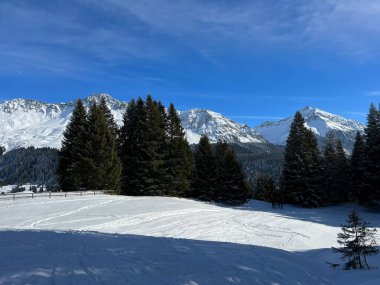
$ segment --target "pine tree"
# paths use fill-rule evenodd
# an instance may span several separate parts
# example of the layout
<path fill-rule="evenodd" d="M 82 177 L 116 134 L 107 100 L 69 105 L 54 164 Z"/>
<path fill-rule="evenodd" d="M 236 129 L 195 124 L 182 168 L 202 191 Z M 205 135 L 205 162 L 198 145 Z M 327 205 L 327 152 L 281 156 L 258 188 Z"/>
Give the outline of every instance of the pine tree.
<path fill-rule="evenodd" d="M 262 174 L 258 174 L 254 189 L 254 198 L 258 200 L 270 202 L 273 202 L 277 193 L 275 183 L 272 178 L 267 175 Z"/>
<path fill-rule="evenodd" d="M 63 137 L 61 149 L 59 155 L 59 161 L 58 174 L 60 187 L 64 191 L 73 191 L 86 186 L 83 177 L 83 173 L 85 166 L 82 159 L 86 136 L 87 122 L 87 115 L 82 100 L 78 99 L 69 122 L 63 133 Z"/>
<path fill-rule="evenodd" d="M 353 210 L 348 216 L 347 225 L 342 225 L 342 232 L 338 234 L 338 243 L 343 247 L 337 248 L 333 248 L 335 252 L 341 253 L 342 255 L 341 259 L 347 260 L 345 265 L 345 269 L 364 269 L 366 266 L 369 270 L 370 268 L 365 257 L 378 254 L 379 251 L 377 247 L 376 238 L 376 228 L 372 229 L 368 228 L 369 224 L 367 222 L 360 218 L 357 212 Z"/>
<path fill-rule="evenodd" d="M 99 190 L 114 190 L 119 191 L 120 185 L 121 164 L 118 155 L 118 150 L 115 135 L 103 110 L 94 103 L 90 108 L 88 116 L 88 123 L 86 139 L 86 143 L 84 149 L 84 154 L 82 157 L 86 165 L 86 173 L 84 178 L 87 179 L 86 184 L 87 188 Z"/>
<path fill-rule="evenodd" d="M 367 196 L 366 202 L 372 204 L 379 204 L 380 202 L 380 139 L 380 113 L 372 103 L 367 118 L 367 125 L 365 129 L 365 165 L 366 173 L 365 184 Z"/>
<path fill-rule="evenodd" d="M 215 197 L 215 193 L 217 188 L 217 179 L 218 175 L 217 171 L 217 167 L 214 154 L 211 145 L 207 136 L 202 136 L 196 149 L 194 156 L 195 164 L 195 168 L 194 179 L 192 185 L 192 197 L 198 198 L 202 200 L 210 201 Z"/>
<path fill-rule="evenodd" d="M 98 107 L 103 113 L 105 117 L 110 129 L 111 129 L 112 133 L 115 137 L 117 140 L 119 129 L 115 121 L 114 117 L 111 112 L 107 104 L 106 96 L 102 96 Z"/>
<path fill-rule="evenodd" d="M 337 156 L 335 148 L 336 142 L 336 138 L 334 133 L 330 132 L 326 135 L 327 139 L 323 152 L 322 163 L 322 181 L 323 199 L 326 203 L 330 203 L 334 201 L 336 194 L 335 182 L 337 169 L 336 170 L 337 162 Z"/>
<path fill-rule="evenodd" d="M 215 160 L 217 168 L 217 185 L 216 190 L 212 199 L 213 200 L 217 201 L 221 201 L 225 200 L 224 197 L 229 190 L 228 189 L 227 180 L 229 179 L 229 175 L 227 167 L 227 163 L 226 158 L 228 150 L 229 152 L 229 147 L 226 141 L 222 140 L 218 140 L 216 145 L 215 146 Z"/>
<path fill-rule="evenodd" d="M 305 122 L 300 112 L 296 112 L 294 119 L 291 126 L 290 131 L 285 150 L 285 159 L 283 171 L 280 183 L 282 183 L 280 187 L 286 202 L 297 204 L 307 207 L 317 207 L 321 205 L 322 201 L 320 191 L 320 168 L 318 144 L 314 134 L 305 127 Z"/>
<path fill-rule="evenodd" d="M 123 125 L 120 132 L 120 153 L 122 164 L 122 182 L 121 193 L 125 195 L 145 195 L 143 179 L 144 165 L 140 162 L 144 159 L 144 154 L 142 148 L 142 142 L 144 139 L 144 135 L 146 127 L 146 111 L 145 104 L 142 98 L 140 96 L 135 103 L 134 99 L 129 103 L 128 107 L 123 117 Z"/>
<path fill-rule="evenodd" d="M 349 197 L 349 165 L 347 157 L 340 140 L 338 140 L 336 146 L 336 177 L 335 182 L 337 195 L 336 198 L 337 202 L 347 202 Z"/>
<path fill-rule="evenodd" d="M 190 195 L 191 177 L 193 167 L 192 154 L 188 143 L 185 137 L 185 133 L 181 123 L 181 121 L 173 104 L 170 105 L 167 116 L 167 128 L 168 136 L 166 161 L 167 160 L 166 170 L 168 183 L 167 189 L 169 194 L 173 196 L 185 197 Z"/>
<path fill-rule="evenodd" d="M 368 195 L 365 191 L 364 181 L 365 171 L 365 161 L 364 144 L 363 139 L 359 131 L 357 133 L 355 138 L 355 142 L 351 158 L 350 159 L 350 200 L 357 201 L 361 203 L 365 203 L 367 199 Z"/>
<path fill-rule="evenodd" d="M 142 171 L 143 185 L 147 195 L 165 195 L 167 186 L 165 179 L 165 166 L 166 130 L 166 124 L 164 115 L 160 109 L 160 104 L 153 100 L 151 96 L 147 96 L 146 103 L 146 127 L 143 134 L 143 139 L 141 143 L 141 151 L 143 155 L 141 162 L 143 166 Z"/>
<path fill-rule="evenodd" d="M 244 175 L 241 168 L 240 164 L 237 160 L 234 150 L 224 141 L 218 141 L 215 150 L 215 157 L 217 168 L 217 186 L 216 190 L 212 199 L 216 201 L 234 205 L 241 204 L 246 202 L 249 194 L 248 192 L 248 188 L 244 180 Z"/>

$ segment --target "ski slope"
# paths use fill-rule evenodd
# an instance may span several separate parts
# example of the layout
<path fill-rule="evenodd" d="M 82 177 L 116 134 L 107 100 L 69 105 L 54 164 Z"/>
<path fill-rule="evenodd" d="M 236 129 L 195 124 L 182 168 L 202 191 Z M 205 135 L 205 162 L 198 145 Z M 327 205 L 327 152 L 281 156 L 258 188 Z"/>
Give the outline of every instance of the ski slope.
<path fill-rule="evenodd" d="M 303 209 L 287 206 L 283 209 L 274 210 L 266 203 L 255 201 L 240 207 L 226 207 L 184 199 L 161 197 L 127 197 L 98 195 L 92 196 L 41 198 L 0 201 L 0 284 L 181 284 L 185 285 L 208 284 L 380 284 L 380 270 L 362 271 L 332 270 L 326 262 L 339 263 L 339 257 L 329 249 L 336 245 L 336 236 L 349 211 L 355 206 L 349 205 L 317 209 Z M 380 226 L 379 215 L 359 208 L 360 214 L 376 227 Z M 372 266 L 380 266 L 380 258 L 369 259 Z"/>

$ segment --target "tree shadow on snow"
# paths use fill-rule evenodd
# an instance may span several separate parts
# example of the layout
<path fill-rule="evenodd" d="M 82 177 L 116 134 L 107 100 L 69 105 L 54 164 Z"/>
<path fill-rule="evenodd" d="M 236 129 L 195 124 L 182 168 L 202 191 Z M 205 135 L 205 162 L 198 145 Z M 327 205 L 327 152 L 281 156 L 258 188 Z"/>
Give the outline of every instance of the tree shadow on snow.
<path fill-rule="evenodd" d="M 161 285 L 181 284 L 185 285 L 210 284 L 330 284 L 320 272 L 329 268 L 325 267 L 320 268 L 299 256 L 279 249 L 228 243 L 132 235 L 108 234 L 89 232 L 18 231 L 0 231 L 0 284 L 110 284 L 114 285 L 121 284 Z"/>

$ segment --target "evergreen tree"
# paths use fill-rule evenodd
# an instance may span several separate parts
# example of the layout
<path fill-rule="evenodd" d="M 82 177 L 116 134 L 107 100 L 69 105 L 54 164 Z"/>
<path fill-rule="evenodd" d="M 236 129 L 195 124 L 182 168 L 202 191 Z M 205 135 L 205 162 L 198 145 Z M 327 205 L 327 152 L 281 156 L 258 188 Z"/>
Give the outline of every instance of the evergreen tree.
<path fill-rule="evenodd" d="M 331 131 L 327 135 L 327 140 L 323 151 L 322 164 L 322 176 L 323 200 L 327 203 L 332 203 L 336 196 L 336 192 L 335 183 L 337 168 L 336 170 L 337 162 L 336 164 L 337 159 L 336 148 L 335 150 L 336 139 L 335 135 Z"/>
<path fill-rule="evenodd" d="M 59 155 L 59 161 L 58 174 L 60 187 L 64 191 L 73 191 L 85 186 L 85 182 L 83 178 L 83 172 L 86 166 L 84 165 L 82 159 L 86 136 L 87 122 L 87 115 L 82 102 L 79 98 L 76 103 L 76 104 L 69 122 L 63 133 L 63 137 L 61 149 Z"/>
<path fill-rule="evenodd" d="M 135 103 L 134 99 L 129 103 L 128 107 L 123 117 L 123 125 L 120 134 L 120 150 L 122 165 L 122 186 L 121 193 L 125 195 L 145 195 L 143 179 L 144 166 L 141 161 L 144 159 L 144 153 L 142 149 L 142 144 L 147 123 L 146 122 L 146 111 L 145 104 L 142 98 L 140 96 Z"/>
<path fill-rule="evenodd" d="M 282 183 L 280 187 L 286 202 L 297 204 L 307 207 L 316 207 L 321 205 L 322 201 L 320 191 L 320 168 L 318 144 L 314 134 L 305 127 L 305 122 L 300 112 L 296 112 L 294 119 L 291 126 L 290 131 L 285 150 L 285 159 L 283 171 L 280 183 Z"/>
<path fill-rule="evenodd" d="M 217 168 L 217 187 L 212 198 L 213 200 L 230 204 L 241 204 L 247 201 L 248 195 L 248 188 L 244 180 L 244 175 L 241 168 L 240 164 L 237 160 L 234 150 L 224 141 L 218 141 L 215 148 L 215 156 Z"/>
<path fill-rule="evenodd" d="M 111 112 L 107 104 L 106 96 L 102 96 L 99 104 L 99 108 L 103 113 L 105 117 L 109 127 L 116 139 L 119 131 L 119 129 L 115 121 L 114 117 Z"/>
<path fill-rule="evenodd" d="M 360 218 L 356 211 L 352 211 L 348 216 L 347 225 L 342 225 L 342 232 L 338 234 L 338 242 L 342 247 L 338 248 L 334 248 L 335 251 L 342 254 L 342 259 L 347 260 L 345 265 L 345 269 L 364 269 L 366 266 L 369 270 L 370 268 L 365 257 L 378 254 L 379 251 L 377 247 L 376 238 L 376 228 L 372 229 L 368 228 L 369 224 L 367 222 Z"/>
<path fill-rule="evenodd" d="M 215 197 L 215 193 L 217 188 L 217 181 L 218 175 L 216 162 L 214 154 L 211 145 L 207 136 L 202 136 L 197 147 L 194 155 L 195 165 L 195 169 L 194 178 L 192 186 L 192 196 L 199 199 L 209 201 Z"/>
<path fill-rule="evenodd" d="M 114 190 L 119 191 L 120 185 L 121 164 L 118 155 L 117 145 L 115 135 L 103 110 L 95 102 L 90 108 L 88 116 L 88 124 L 86 138 L 86 142 L 83 153 L 82 159 L 86 166 L 86 172 L 84 177 L 86 180 L 86 187 L 89 189 L 104 190 Z"/>
<path fill-rule="evenodd" d="M 173 104 L 170 104 L 167 117 L 167 130 L 168 134 L 167 151 L 167 157 L 166 155 L 167 165 L 166 169 L 168 184 L 167 188 L 169 194 L 173 196 L 190 196 L 191 176 L 193 168 L 192 154 L 188 143 L 185 137 L 185 133 L 181 123 L 181 121 Z"/>
<path fill-rule="evenodd" d="M 367 195 L 366 202 L 372 204 L 379 204 L 380 202 L 380 139 L 380 113 L 372 103 L 367 118 L 367 125 L 365 129 L 365 167 L 366 171 L 365 184 L 365 191 Z"/>
<path fill-rule="evenodd" d="M 159 102 L 153 100 L 151 96 L 147 96 L 145 103 L 141 98 L 138 98 L 137 103 L 131 102 L 124 116 L 123 123 L 120 134 L 120 154 L 122 158 L 123 169 L 122 180 L 122 193 L 129 195 L 167 195 L 168 182 L 167 175 L 167 166 L 166 162 L 167 156 L 167 150 L 166 113 L 163 105 Z"/>
<path fill-rule="evenodd" d="M 336 146 L 336 166 L 337 164 L 336 171 L 336 178 L 335 182 L 336 186 L 336 193 L 337 191 L 336 200 L 338 202 L 347 202 L 349 197 L 349 165 L 347 157 L 340 140 L 338 140 Z"/>
<path fill-rule="evenodd" d="M 273 202 L 276 197 L 274 195 L 278 194 L 276 190 L 276 186 L 273 180 L 270 176 L 262 174 L 258 174 L 254 189 L 254 198 L 258 200 L 270 202 Z"/>
<path fill-rule="evenodd" d="M 364 144 L 363 139 L 360 133 L 361 132 L 357 132 L 355 139 L 355 143 L 350 161 L 350 199 L 364 204 L 367 200 L 368 195 L 365 191 L 364 179 L 365 173 L 365 161 Z"/>

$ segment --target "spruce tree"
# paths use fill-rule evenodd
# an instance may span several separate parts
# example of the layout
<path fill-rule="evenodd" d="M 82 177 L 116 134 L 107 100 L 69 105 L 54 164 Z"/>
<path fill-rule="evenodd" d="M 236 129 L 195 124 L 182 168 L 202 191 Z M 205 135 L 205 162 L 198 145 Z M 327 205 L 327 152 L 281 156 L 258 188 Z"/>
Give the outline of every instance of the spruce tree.
<path fill-rule="evenodd" d="M 324 205 L 321 185 L 321 176 L 320 155 L 318 147 L 318 142 L 316 137 L 312 131 L 306 128 L 305 134 L 304 143 L 302 147 L 304 155 L 303 164 L 302 168 L 305 170 L 304 175 L 306 186 L 302 194 L 301 199 L 301 205 L 305 207 L 318 207 Z"/>
<path fill-rule="evenodd" d="M 241 166 L 236 157 L 236 155 L 233 149 L 229 147 L 225 159 L 226 169 L 227 175 L 225 191 L 222 196 L 222 202 L 234 205 L 242 204 L 246 202 L 248 198 L 249 192 L 248 188 L 244 180 L 244 174 L 242 170 Z"/>
<path fill-rule="evenodd" d="M 122 164 L 122 182 L 121 193 L 125 195 L 145 195 L 143 179 L 144 165 L 140 162 L 144 159 L 144 154 L 142 148 L 142 142 L 144 139 L 144 135 L 146 127 L 146 111 L 145 104 L 142 98 L 140 96 L 137 101 L 131 100 L 123 117 L 123 125 L 120 132 L 120 153 Z"/>
<path fill-rule="evenodd" d="M 260 200 L 262 201 L 273 202 L 275 199 L 276 194 L 278 194 L 276 190 L 276 186 L 273 180 L 270 176 L 263 174 L 259 174 L 257 177 L 254 189 L 254 199 Z"/>
<path fill-rule="evenodd" d="M 336 198 L 337 202 L 347 202 L 349 197 L 349 165 L 347 157 L 341 142 L 342 141 L 338 140 L 336 146 L 336 178 L 335 182 L 337 195 Z"/>
<path fill-rule="evenodd" d="M 224 141 L 219 140 L 216 145 L 215 150 L 215 157 L 217 168 L 217 187 L 213 197 L 210 198 L 216 201 L 234 205 L 239 204 L 246 202 L 249 194 L 248 192 L 248 188 L 244 180 L 244 175 L 242 171 L 240 163 L 237 161 L 235 153 L 233 149 Z"/>
<path fill-rule="evenodd" d="M 207 136 L 202 136 L 197 147 L 194 155 L 195 167 L 195 171 L 192 186 L 192 197 L 198 198 L 202 200 L 210 201 L 214 198 L 218 186 L 217 181 L 218 175 L 216 162 L 212 147 Z"/>
<path fill-rule="evenodd" d="M 119 191 L 120 185 L 121 164 L 118 155 L 118 150 L 115 135 L 103 110 L 98 107 L 95 102 L 90 108 L 88 116 L 88 123 L 86 139 L 86 143 L 84 149 L 84 154 L 82 157 L 86 165 L 86 173 L 85 177 L 87 180 L 86 184 L 88 189 L 101 190 L 114 190 Z"/>
<path fill-rule="evenodd" d="M 305 207 L 316 207 L 321 205 L 322 201 L 320 191 L 320 168 L 318 144 L 314 134 L 305 127 L 305 122 L 300 112 L 296 112 L 293 122 L 292 122 L 285 150 L 285 159 L 283 171 L 280 183 L 280 187 L 283 195 L 286 202 L 301 205 Z"/>
<path fill-rule="evenodd" d="M 335 135 L 330 131 L 327 135 L 327 140 L 323 151 L 322 164 L 322 190 L 323 200 L 327 203 L 331 203 L 335 199 L 336 195 L 335 181 L 336 177 L 337 156 L 335 147 L 336 143 L 336 139 Z"/>
<path fill-rule="evenodd" d="M 86 187 L 84 176 L 85 165 L 83 163 L 83 152 L 86 138 L 87 122 L 87 115 L 82 100 L 78 99 L 69 122 L 63 133 L 62 145 L 59 154 L 59 162 L 58 173 L 60 188 L 64 191 L 74 191 L 80 188 Z"/>
<path fill-rule="evenodd" d="M 191 177 L 193 167 L 192 154 L 188 143 L 185 137 L 185 133 L 181 123 L 181 121 L 173 104 L 170 105 L 167 116 L 167 128 L 168 138 L 166 156 L 167 166 L 166 164 L 166 169 L 168 184 L 167 189 L 169 195 L 182 197 L 190 195 Z"/>
<path fill-rule="evenodd" d="M 160 109 L 160 104 L 153 100 L 151 96 L 147 96 L 146 103 L 146 120 L 145 129 L 143 135 L 143 139 L 140 146 L 142 155 L 142 160 L 140 161 L 143 166 L 142 171 L 143 186 L 147 195 L 165 195 L 167 186 L 165 179 L 165 161 L 166 139 L 166 124 L 164 115 Z"/>
<path fill-rule="evenodd" d="M 357 201 L 361 203 L 366 203 L 368 195 L 365 190 L 365 161 L 364 144 L 363 139 L 359 131 L 357 133 L 355 138 L 355 142 L 352 154 L 350 160 L 350 200 Z"/>
<path fill-rule="evenodd" d="M 376 229 L 368 228 L 369 224 L 361 218 L 359 216 L 357 212 L 353 210 L 348 216 L 347 225 L 342 225 L 342 232 L 338 234 L 338 243 L 342 246 L 339 248 L 332 248 L 337 252 L 342 254 L 341 260 L 342 259 L 346 260 L 345 269 L 363 269 L 366 267 L 370 269 L 369 265 L 367 262 L 367 256 L 376 255 L 379 251 L 377 247 L 376 236 Z"/>
<path fill-rule="evenodd" d="M 368 116 L 367 117 L 367 125 L 365 129 L 365 167 L 366 171 L 365 184 L 365 192 L 367 193 L 366 202 L 370 204 L 379 204 L 380 202 L 380 139 L 380 113 L 376 108 L 374 104 L 371 104 Z"/>
<path fill-rule="evenodd" d="M 228 150 L 229 152 L 229 147 L 226 141 L 222 140 L 218 140 L 215 146 L 214 150 L 215 158 L 217 169 L 217 187 L 213 197 L 212 196 L 212 200 L 218 201 L 222 201 L 226 199 L 224 197 L 229 190 L 228 188 L 227 182 L 229 179 L 229 175 L 227 167 L 227 163 L 226 159 Z"/>
<path fill-rule="evenodd" d="M 105 117 L 110 129 L 115 137 L 116 139 L 119 131 L 119 129 L 115 121 L 114 117 L 111 112 L 107 104 L 106 96 L 102 96 L 98 106 L 99 108 L 103 113 Z"/>

